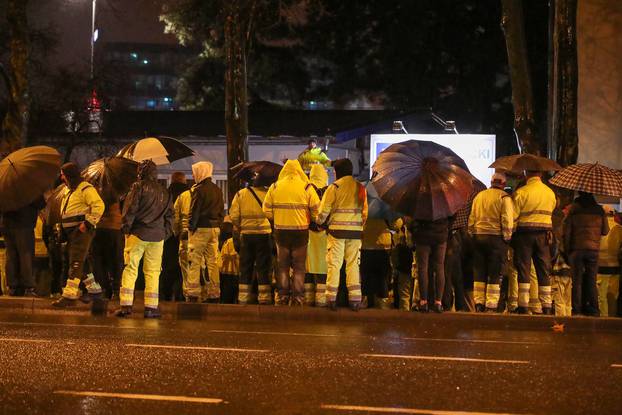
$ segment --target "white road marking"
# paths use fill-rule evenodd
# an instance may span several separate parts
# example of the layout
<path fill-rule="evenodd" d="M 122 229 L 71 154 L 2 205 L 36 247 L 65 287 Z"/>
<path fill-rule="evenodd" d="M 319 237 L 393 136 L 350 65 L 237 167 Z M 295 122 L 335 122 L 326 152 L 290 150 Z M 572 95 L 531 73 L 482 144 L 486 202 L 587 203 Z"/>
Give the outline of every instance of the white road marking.
<path fill-rule="evenodd" d="M 374 354 L 360 354 L 361 357 L 385 358 L 402 359 L 426 360 L 449 361 L 479 362 L 488 363 L 513 364 L 529 364 L 529 361 L 507 360 L 489 359 L 469 358 L 442 356 L 414 355 L 396 355 Z"/>
<path fill-rule="evenodd" d="M 612 364 L 611 367 L 614 368 L 622 368 L 622 364 Z"/>
<path fill-rule="evenodd" d="M 264 353 L 269 352 L 269 350 L 261 349 L 253 349 L 231 348 L 212 347 L 202 346 L 191 346 L 169 345 L 140 344 L 127 344 L 124 346 L 131 347 L 147 348 L 166 349 L 172 349 L 195 350 L 220 351 L 242 352 L 257 353 Z"/>
<path fill-rule="evenodd" d="M 138 327 L 129 327 L 108 325 L 86 324 L 78 324 L 56 323 L 45 323 L 23 322 L 0 322 L 0 325 L 7 325 L 20 326 L 24 325 L 29 326 L 54 327 L 74 327 L 97 328 L 109 328 L 130 329 L 138 329 Z"/>
<path fill-rule="evenodd" d="M 435 410 L 411 408 L 387 407 L 360 406 L 348 405 L 340 405 L 322 404 L 320 409 L 329 409 L 343 411 L 354 412 L 358 411 L 363 412 L 391 413 L 396 414 L 416 414 L 439 415 L 514 415 L 509 413 L 483 412 L 455 411 Z"/>
<path fill-rule="evenodd" d="M 51 341 L 52 340 L 35 339 L 31 339 L 11 338 L 0 338 L 0 341 L 7 342 L 19 342 L 38 343 L 50 343 Z"/>
<path fill-rule="evenodd" d="M 286 332 L 261 331 L 253 331 L 231 330 L 209 330 L 209 332 L 218 333 L 246 334 L 271 335 L 276 335 L 299 336 L 322 337 L 339 337 L 342 335 L 336 334 L 328 334 L 308 333 Z"/>
<path fill-rule="evenodd" d="M 52 392 L 55 394 L 78 396 L 111 398 L 128 399 L 143 400 L 164 401 L 199 403 L 218 404 L 223 402 L 223 399 L 185 396 L 165 395 L 140 394 L 118 393 L 114 393 L 91 391 L 68 391 L 61 390 Z"/>
<path fill-rule="evenodd" d="M 552 344 L 550 343 L 535 342 L 523 341 L 516 341 L 494 340 L 466 339 L 458 339 L 436 338 L 414 337 L 403 337 L 400 339 L 407 340 L 426 341 L 449 342 L 464 342 L 481 343 L 504 344 L 523 344 L 527 345 L 544 344 Z"/>

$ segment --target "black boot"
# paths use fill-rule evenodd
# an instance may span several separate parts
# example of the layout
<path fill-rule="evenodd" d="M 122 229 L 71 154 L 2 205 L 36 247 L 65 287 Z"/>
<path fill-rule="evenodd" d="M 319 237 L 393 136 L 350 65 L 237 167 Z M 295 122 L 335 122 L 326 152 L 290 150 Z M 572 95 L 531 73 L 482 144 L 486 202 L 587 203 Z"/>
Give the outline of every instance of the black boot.
<path fill-rule="evenodd" d="M 475 311 L 478 313 L 482 313 L 486 311 L 486 308 L 484 304 L 475 304 Z"/>
<path fill-rule="evenodd" d="M 542 307 L 542 314 L 545 315 L 552 315 L 554 314 L 553 309 L 552 307 Z"/>
<path fill-rule="evenodd" d="M 132 307 L 130 306 L 121 306 L 120 309 L 116 310 L 114 314 L 117 318 L 118 317 L 124 318 L 130 316 L 132 313 Z"/>
<path fill-rule="evenodd" d="M 161 316 L 161 314 L 158 308 L 155 308 L 145 307 L 144 312 L 144 318 L 160 318 Z"/>
<path fill-rule="evenodd" d="M 520 314 L 529 314 L 529 310 L 528 307 L 524 307 L 520 306 L 517 309 L 517 313 Z"/>
<path fill-rule="evenodd" d="M 60 297 L 60 298 L 52 303 L 52 306 L 58 308 L 64 308 L 74 306 L 76 305 L 76 300 L 74 299 L 69 299 L 65 297 Z"/>

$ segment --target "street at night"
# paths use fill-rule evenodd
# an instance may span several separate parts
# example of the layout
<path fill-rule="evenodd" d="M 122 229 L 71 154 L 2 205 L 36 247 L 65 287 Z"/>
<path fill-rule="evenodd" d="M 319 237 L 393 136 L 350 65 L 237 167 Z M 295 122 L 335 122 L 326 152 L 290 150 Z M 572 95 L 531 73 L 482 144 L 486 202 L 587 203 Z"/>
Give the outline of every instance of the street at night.
<path fill-rule="evenodd" d="M 88 414 L 185 413 L 241 414 L 252 413 L 295 414 L 328 413 L 332 414 L 383 413 L 427 414 L 472 413 L 550 414 L 555 413 L 619 413 L 622 408 L 622 331 L 617 320 L 574 319 L 566 323 L 564 332 L 552 331 L 553 317 L 476 316 L 472 314 L 417 315 L 369 310 L 355 315 L 347 310 L 337 315 L 323 309 L 303 320 L 284 309 L 282 319 L 270 310 L 271 317 L 252 317 L 251 313 L 207 318 L 201 321 L 165 319 L 151 322 L 138 317 L 124 320 L 75 314 L 28 314 L 5 311 L 0 314 L 0 381 L 2 413 L 83 413 Z"/>

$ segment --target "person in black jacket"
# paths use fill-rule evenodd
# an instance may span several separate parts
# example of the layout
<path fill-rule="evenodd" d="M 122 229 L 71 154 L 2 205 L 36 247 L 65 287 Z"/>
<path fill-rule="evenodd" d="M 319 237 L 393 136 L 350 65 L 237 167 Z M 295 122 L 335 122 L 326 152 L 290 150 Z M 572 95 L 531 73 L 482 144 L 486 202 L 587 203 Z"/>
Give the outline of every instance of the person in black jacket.
<path fill-rule="evenodd" d="M 121 307 L 115 314 L 121 318 L 131 314 L 134 294 L 134 288 L 137 277 L 139 264 L 142 258 L 145 280 L 144 303 L 144 318 L 159 318 L 160 314 L 158 309 L 159 299 L 159 280 L 164 242 L 172 233 L 172 199 L 167 189 L 160 185 L 157 181 L 157 166 L 150 160 L 141 163 L 139 167 L 139 180 L 133 184 L 124 203 L 122 218 L 122 231 L 126 235 L 125 251 L 126 265 L 123 272 L 120 293 L 120 301 Z"/>
<path fill-rule="evenodd" d="M 4 240 L 6 248 L 6 268 L 7 280 L 9 288 L 9 295 L 13 296 L 22 295 L 28 297 L 36 297 L 35 284 L 35 280 L 33 274 L 33 264 L 35 244 L 34 229 L 36 224 L 38 212 L 45 207 L 45 202 L 42 196 L 27 206 L 12 212 L 7 212 L 2 215 Z"/>
<path fill-rule="evenodd" d="M 186 288 L 186 294 L 188 302 L 197 302 L 201 294 L 200 276 L 202 264 L 205 262 L 207 266 L 209 282 L 207 292 L 207 302 L 218 302 L 220 297 L 220 279 L 218 265 L 218 258 L 219 254 L 218 247 L 220 228 L 224 218 L 224 203 L 222 191 L 212 180 L 213 164 L 207 161 L 192 164 L 192 169 L 196 184 L 193 188 L 189 218 L 189 239 L 188 243 L 189 255 L 189 267 L 188 280 Z"/>

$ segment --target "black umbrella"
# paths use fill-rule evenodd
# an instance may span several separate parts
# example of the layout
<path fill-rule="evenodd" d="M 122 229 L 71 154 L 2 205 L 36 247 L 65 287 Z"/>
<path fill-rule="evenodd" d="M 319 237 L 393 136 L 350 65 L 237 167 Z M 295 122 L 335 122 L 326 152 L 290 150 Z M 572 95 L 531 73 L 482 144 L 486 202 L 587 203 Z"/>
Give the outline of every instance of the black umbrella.
<path fill-rule="evenodd" d="M 148 137 L 129 144 L 122 148 L 117 154 L 118 157 L 122 157 L 136 161 L 151 160 L 157 165 L 165 165 L 184 158 L 193 156 L 195 153 L 191 148 L 179 141 L 173 138 L 159 136 L 161 137 Z"/>
<path fill-rule="evenodd" d="M 373 167 L 372 182 L 380 197 L 384 201 L 397 211 L 422 220 L 435 220 L 451 216 L 457 212 L 466 202 L 473 189 L 472 177 L 464 161 L 451 150 L 436 143 L 425 141 L 410 140 L 405 142 L 391 145 L 379 155 Z"/>
<path fill-rule="evenodd" d="M 283 166 L 279 164 L 268 161 L 255 161 L 251 162 L 244 162 L 232 167 L 231 171 L 235 173 L 233 177 L 250 183 L 255 186 L 268 186 L 277 181 L 278 177 Z"/>
<path fill-rule="evenodd" d="M 91 163 L 82 173 L 84 179 L 95 186 L 99 190 L 101 194 L 112 194 L 117 197 L 125 195 L 129 190 L 131 186 L 137 179 L 138 162 L 120 157 L 111 157 L 97 160 Z"/>
<path fill-rule="evenodd" d="M 51 189 L 60 172 L 61 156 L 55 149 L 45 146 L 34 146 L 18 150 L 10 154 L 0 162 L 0 211 L 14 211 L 26 206 L 38 199 L 46 191 Z"/>

